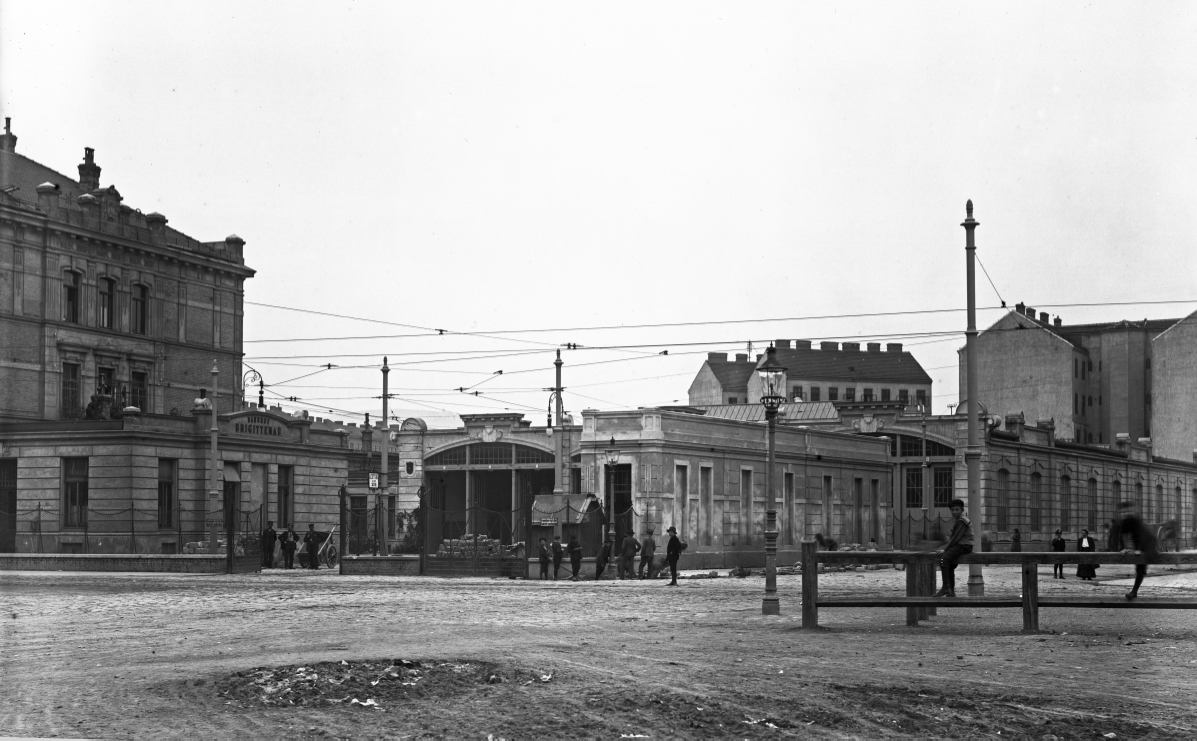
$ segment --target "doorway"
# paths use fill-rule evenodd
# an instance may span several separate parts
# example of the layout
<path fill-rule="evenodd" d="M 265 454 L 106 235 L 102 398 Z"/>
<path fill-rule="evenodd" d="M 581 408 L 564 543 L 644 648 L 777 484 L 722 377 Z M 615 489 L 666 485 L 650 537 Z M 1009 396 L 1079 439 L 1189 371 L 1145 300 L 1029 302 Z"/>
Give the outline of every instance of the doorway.
<path fill-rule="evenodd" d="M 631 464 L 623 464 L 613 466 L 607 465 L 607 472 L 609 485 L 608 496 L 608 511 L 612 513 L 615 531 L 615 541 L 618 546 L 626 535 L 633 532 L 634 520 Z"/>
<path fill-rule="evenodd" d="M 9 460 L 0 460 L 0 553 L 16 553 L 17 479 L 17 462 L 14 458 Z"/>

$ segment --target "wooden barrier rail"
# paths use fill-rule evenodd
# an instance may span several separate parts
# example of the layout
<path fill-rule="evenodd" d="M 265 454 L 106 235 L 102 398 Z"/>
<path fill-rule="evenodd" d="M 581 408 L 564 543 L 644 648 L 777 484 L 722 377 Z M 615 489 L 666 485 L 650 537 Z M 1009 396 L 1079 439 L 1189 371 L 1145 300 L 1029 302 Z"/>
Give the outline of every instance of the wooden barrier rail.
<path fill-rule="evenodd" d="M 1024 632 L 1038 632 L 1039 608 L 1044 607 L 1169 609 L 1197 609 L 1197 600 L 1142 598 L 1132 599 L 1103 597 L 1051 597 L 1040 599 L 1038 591 L 1038 564 L 1197 564 L 1197 553 L 1161 553 L 1153 557 L 1109 552 L 1001 552 L 973 553 L 963 557 L 959 564 L 1022 565 L 1022 593 L 1017 596 L 982 597 L 933 597 L 939 555 L 923 551 L 820 551 L 815 541 L 802 542 L 802 628 L 817 628 L 819 607 L 906 607 L 906 625 L 917 625 L 920 620 L 934 614 L 938 607 L 998 608 L 1022 607 Z M 831 564 L 906 564 L 906 597 L 850 597 L 820 598 L 818 592 L 818 563 Z"/>

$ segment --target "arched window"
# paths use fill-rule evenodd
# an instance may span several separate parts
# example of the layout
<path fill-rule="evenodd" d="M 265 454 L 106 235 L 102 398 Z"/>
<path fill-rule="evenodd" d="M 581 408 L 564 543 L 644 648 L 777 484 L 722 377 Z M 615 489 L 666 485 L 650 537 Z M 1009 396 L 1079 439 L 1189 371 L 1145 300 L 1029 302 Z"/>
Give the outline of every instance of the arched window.
<path fill-rule="evenodd" d="M 1112 505 L 1109 510 L 1110 514 L 1109 517 L 1116 517 L 1120 505 L 1122 500 L 1121 483 L 1119 480 L 1113 480 L 1111 484 Z"/>
<path fill-rule="evenodd" d="M 1060 484 L 1060 497 L 1059 526 L 1062 531 L 1067 532 L 1071 530 L 1070 514 L 1072 501 L 1071 480 L 1069 476 L 1066 475 L 1061 477 Z"/>
<path fill-rule="evenodd" d="M 1145 501 L 1143 488 L 1143 484 L 1137 481 L 1134 486 L 1134 498 L 1135 504 L 1143 510 L 1141 514 L 1145 519 L 1147 516 L 1147 510 L 1149 507 L 1149 502 Z"/>
<path fill-rule="evenodd" d="M 1165 507 L 1164 490 L 1162 485 L 1157 484 L 1155 488 L 1154 517 L 1158 520 L 1162 521 L 1167 519 L 1167 511 Z"/>
<path fill-rule="evenodd" d="M 1037 472 L 1033 472 L 1030 477 L 1029 505 L 1030 511 L 1030 517 L 1029 530 L 1033 532 L 1038 532 L 1042 530 L 1042 476 Z"/>
<path fill-rule="evenodd" d="M 63 276 L 62 307 L 62 321 L 78 324 L 80 317 L 79 307 L 81 275 L 73 271 L 64 271 Z"/>
<path fill-rule="evenodd" d="M 1174 491 L 1174 502 L 1170 503 L 1169 508 L 1169 517 L 1166 519 L 1175 519 L 1179 522 L 1182 518 L 1183 508 L 1182 499 L 1183 493 L 1181 485 L 1177 484 Z"/>
<path fill-rule="evenodd" d="M 1082 522 L 1086 523 L 1088 527 L 1092 532 L 1097 524 L 1094 519 L 1097 508 L 1098 495 L 1097 490 L 1097 479 L 1092 477 L 1088 479 L 1088 490 L 1086 500 L 1080 509 L 1079 516 Z"/>
<path fill-rule="evenodd" d="M 99 327 L 109 329 L 113 328 L 114 304 L 114 281 L 109 278 L 100 278 L 98 281 L 98 305 L 97 318 Z"/>
<path fill-rule="evenodd" d="M 1009 531 L 1009 472 L 1005 468 L 997 470 L 996 523 L 996 529 L 999 531 Z"/>
<path fill-rule="evenodd" d="M 148 289 L 145 285 L 133 285 L 132 290 L 130 309 L 130 331 L 135 334 L 147 335 L 147 311 Z"/>

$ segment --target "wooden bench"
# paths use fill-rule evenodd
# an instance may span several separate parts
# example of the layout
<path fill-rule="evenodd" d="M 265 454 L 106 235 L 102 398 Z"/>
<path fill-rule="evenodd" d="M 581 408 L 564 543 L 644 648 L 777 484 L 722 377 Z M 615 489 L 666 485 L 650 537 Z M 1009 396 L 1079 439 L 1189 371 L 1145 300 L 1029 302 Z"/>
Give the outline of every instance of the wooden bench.
<path fill-rule="evenodd" d="M 935 614 L 938 608 L 1023 608 L 1023 632 L 1037 632 L 1039 628 L 1039 608 L 1044 607 L 1163 609 L 1197 609 L 1197 600 L 1146 598 L 1127 600 L 1123 597 L 1038 597 L 1038 566 L 1042 564 L 1197 564 L 1197 553 L 1161 553 L 1149 560 L 1146 556 L 1105 552 L 1031 552 L 973 553 L 963 557 L 959 564 L 1020 565 L 1022 569 L 1022 592 L 1016 596 L 958 597 L 933 597 L 939 557 L 931 551 L 820 551 L 815 541 L 802 543 L 802 628 L 817 628 L 819 607 L 906 607 L 906 625 L 916 626 L 919 621 Z M 906 595 L 902 597 L 820 597 L 818 591 L 818 568 L 819 564 L 904 564 L 906 568 Z M 966 583 L 967 569 L 960 576 L 960 583 Z"/>

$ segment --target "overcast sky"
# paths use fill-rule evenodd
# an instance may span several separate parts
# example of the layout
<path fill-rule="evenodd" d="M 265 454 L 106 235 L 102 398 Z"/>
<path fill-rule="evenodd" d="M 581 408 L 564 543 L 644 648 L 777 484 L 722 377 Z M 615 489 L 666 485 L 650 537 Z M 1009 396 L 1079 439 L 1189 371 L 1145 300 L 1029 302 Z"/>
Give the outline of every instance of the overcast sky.
<path fill-rule="evenodd" d="M 976 204 L 978 254 L 997 290 L 978 271 L 978 305 L 1024 302 L 1072 322 L 1180 316 L 1196 309 L 1197 7 L 1184 3 L 315 3 L 117 3 L 0 1 L 0 115 L 11 116 L 20 152 L 73 177 L 86 145 L 130 206 L 167 215 L 172 226 L 205 242 L 238 233 L 257 276 L 246 283 L 245 354 L 276 395 L 299 397 L 284 408 L 362 412 L 380 409 L 381 356 L 390 357 L 394 415 L 423 417 L 433 426 L 456 424 L 455 412 L 513 409 L 542 424 L 557 345 L 627 348 L 565 350 L 566 407 L 572 411 L 681 402 L 707 351 L 760 350 L 770 338 L 903 341 L 933 377 L 937 413 L 958 400 L 956 354 L 963 332 L 964 313 L 818 319 L 804 317 L 964 308 L 964 201 Z M 590 331 L 575 328 L 781 318 L 785 321 Z M 1188 300 L 1185 304 L 1089 307 L 1066 304 Z M 282 339 L 413 334 L 385 339 L 287 342 Z M 260 303 L 372 319 L 374 323 L 280 310 Z M 427 329 L 473 332 L 554 330 L 485 336 L 438 334 Z M 487 395 L 466 398 L 452 389 L 478 385 Z M 340 366 L 297 381 L 325 362 Z M 982 327 L 997 319 L 1001 310 L 986 309 Z"/>

